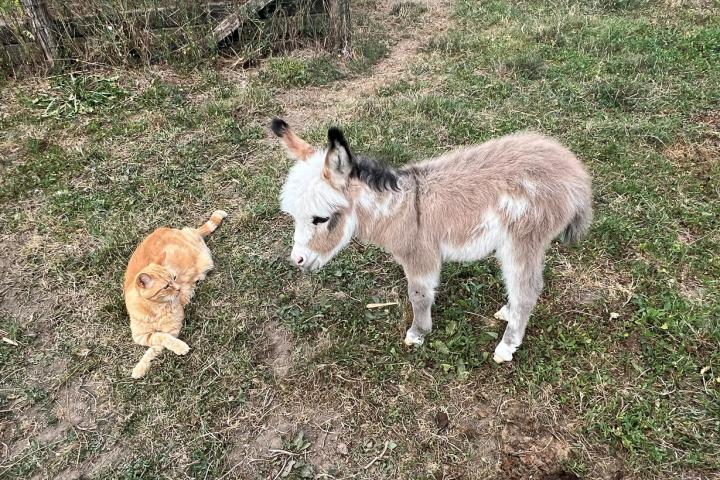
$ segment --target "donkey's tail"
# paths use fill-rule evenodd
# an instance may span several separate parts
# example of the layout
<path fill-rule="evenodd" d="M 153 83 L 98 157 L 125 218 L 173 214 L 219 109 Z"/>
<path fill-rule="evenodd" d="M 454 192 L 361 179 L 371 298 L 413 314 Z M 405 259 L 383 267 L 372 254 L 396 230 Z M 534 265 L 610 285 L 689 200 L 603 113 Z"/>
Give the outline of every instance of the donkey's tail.
<path fill-rule="evenodd" d="M 197 229 L 196 228 L 197 233 L 203 237 L 207 236 L 216 230 L 223 220 L 228 215 L 225 211 L 221 210 L 216 210 L 211 216 L 207 222 Z"/>
<path fill-rule="evenodd" d="M 574 243 L 582 239 L 590 228 L 593 216 L 592 208 L 589 200 L 582 202 L 574 216 L 561 235 L 561 240 L 565 243 Z"/>

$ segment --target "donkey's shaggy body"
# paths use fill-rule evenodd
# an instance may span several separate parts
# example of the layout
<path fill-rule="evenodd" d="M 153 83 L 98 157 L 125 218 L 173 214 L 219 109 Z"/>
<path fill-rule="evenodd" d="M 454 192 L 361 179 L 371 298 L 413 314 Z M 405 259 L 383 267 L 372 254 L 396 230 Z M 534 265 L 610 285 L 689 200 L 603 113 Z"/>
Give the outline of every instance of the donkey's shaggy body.
<path fill-rule="evenodd" d="M 283 140 L 290 154 L 299 160 L 292 168 L 281 193 L 281 208 L 295 218 L 293 258 L 302 269 L 314 270 L 324 265 L 355 237 L 383 247 L 404 267 L 415 319 L 404 340 L 408 344 L 420 345 L 432 327 L 430 312 L 443 261 L 475 261 L 494 252 L 501 265 L 509 301 L 495 315 L 508 322 L 504 337 L 495 350 L 495 361 L 509 361 L 522 340 L 529 316 L 542 288 L 542 273 L 544 254 L 552 239 L 560 235 L 567 241 L 577 240 L 588 228 L 592 217 L 590 178 L 580 161 L 569 151 L 553 140 L 534 133 L 515 134 L 395 170 L 384 168 L 372 161 L 354 158 L 341 132 L 335 129 L 329 131 L 330 144 L 327 150 L 314 149 L 294 135 L 284 122 L 275 120 L 272 128 Z"/>

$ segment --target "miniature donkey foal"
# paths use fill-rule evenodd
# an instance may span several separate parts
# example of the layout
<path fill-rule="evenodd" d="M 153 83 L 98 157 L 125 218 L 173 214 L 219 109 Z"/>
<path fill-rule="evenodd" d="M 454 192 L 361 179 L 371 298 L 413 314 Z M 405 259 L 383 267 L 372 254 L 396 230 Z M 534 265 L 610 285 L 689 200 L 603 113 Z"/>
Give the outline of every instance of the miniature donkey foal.
<path fill-rule="evenodd" d="M 383 247 L 401 264 L 407 277 L 414 318 L 404 340 L 407 345 L 421 345 L 432 327 L 431 308 L 443 261 L 475 261 L 494 252 L 501 266 L 509 302 L 494 315 L 508 322 L 505 333 L 495 350 L 494 360 L 498 362 L 510 361 L 522 341 L 528 320 L 543 285 L 542 272 L 545 252 L 552 240 L 559 235 L 567 242 L 579 239 L 587 230 L 592 219 L 590 177 L 581 163 L 573 154 L 552 139 L 531 133 L 515 134 L 449 153 L 437 158 L 392 169 L 371 160 L 353 155 L 341 131 L 336 128 L 329 129 L 327 149 L 314 148 L 295 135 L 284 121 L 275 118 L 271 127 L 296 162 L 290 171 L 280 196 L 282 210 L 294 217 L 295 227 L 292 259 L 302 270 L 311 271 L 321 268 L 355 237 Z"/>

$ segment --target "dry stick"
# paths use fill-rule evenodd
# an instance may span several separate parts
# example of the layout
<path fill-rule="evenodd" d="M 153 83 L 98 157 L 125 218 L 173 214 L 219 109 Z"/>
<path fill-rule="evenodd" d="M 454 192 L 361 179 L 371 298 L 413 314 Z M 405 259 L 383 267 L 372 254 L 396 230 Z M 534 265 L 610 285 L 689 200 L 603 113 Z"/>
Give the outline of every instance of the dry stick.
<path fill-rule="evenodd" d="M 290 456 L 295 456 L 299 455 L 299 454 L 285 450 L 279 449 L 274 449 L 270 448 L 272 449 L 268 449 L 269 452 L 275 454 L 280 454 Z"/>
<path fill-rule="evenodd" d="M 290 459 L 290 457 L 285 457 L 282 467 L 280 468 L 278 472 L 273 478 L 273 480 L 277 480 L 278 479 L 285 469 Z"/>
<path fill-rule="evenodd" d="M 389 443 L 390 442 L 386 441 L 384 447 L 384 448 L 380 455 L 371 460 L 364 468 L 364 470 L 366 470 L 371 467 L 374 463 L 382 458 L 386 452 L 388 448 Z"/>
<path fill-rule="evenodd" d="M 367 310 L 368 309 L 372 309 L 381 308 L 389 306 L 397 305 L 400 303 L 396 301 L 393 302 L 377 303 L 371 303 L 366 305 Z"/>

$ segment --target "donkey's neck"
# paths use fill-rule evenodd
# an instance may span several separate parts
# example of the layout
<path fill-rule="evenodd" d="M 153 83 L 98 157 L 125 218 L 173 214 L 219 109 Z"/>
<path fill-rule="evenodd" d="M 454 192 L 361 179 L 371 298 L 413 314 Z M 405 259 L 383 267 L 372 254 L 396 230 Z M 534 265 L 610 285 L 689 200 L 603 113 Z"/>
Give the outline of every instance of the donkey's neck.
<path fill-rule="evenodd" d="M 417 181 L 413 175 L 403 175 L 398 182 L 398 190 L 389 189 L 378 191 L 359 181 L 353 185 L 357 218 L 356 236 L 359 240 L 380 246 L 390 253 L 395 253 L 399 245 L 411 243 L 410 239 L 416 235 L 419 225 L 419 219 L 417 205 Z"/>

